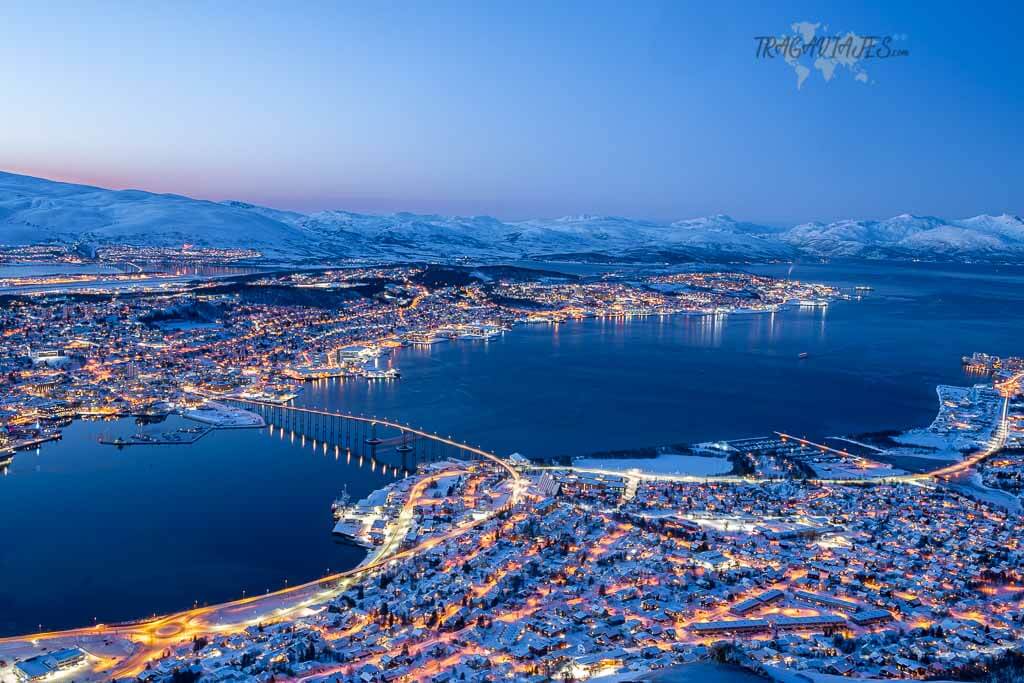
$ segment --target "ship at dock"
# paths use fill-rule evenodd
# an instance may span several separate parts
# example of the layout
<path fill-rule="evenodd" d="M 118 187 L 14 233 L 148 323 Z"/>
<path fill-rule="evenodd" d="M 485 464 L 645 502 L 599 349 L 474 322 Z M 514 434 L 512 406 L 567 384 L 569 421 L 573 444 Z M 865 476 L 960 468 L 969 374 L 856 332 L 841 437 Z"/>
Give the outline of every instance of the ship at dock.
<path fill-rule="evenodd" d="M 393 367 L 384 369 L 369 368 L 364 371 L 365 378 L 371 380 L 386 379 L 398 379 L 400 376 L 400 371 L 396 368 Z"/>

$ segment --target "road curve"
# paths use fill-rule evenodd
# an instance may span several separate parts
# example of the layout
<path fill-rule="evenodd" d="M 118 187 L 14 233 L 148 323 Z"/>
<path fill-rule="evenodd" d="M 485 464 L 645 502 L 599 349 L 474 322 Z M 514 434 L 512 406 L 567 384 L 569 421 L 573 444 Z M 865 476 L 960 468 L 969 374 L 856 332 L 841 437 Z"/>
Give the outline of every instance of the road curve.
<path fill-rule="evenodd" d="M 100 624 L 94 626 L 0 638 L 0 645 L 31 644 L 43 641 L 102 636 L 125 638 L 141 645 L 129 656 L 113 665 L 107 672 L 110 678 L 134 676 L 144 670 L 146 664 L 157 657 L 166 649 L 197 635 L 243 628 L 256 620 L 245 613 L 263 606 L 274 615 L 257 620 L 267 621 L 310 604 L 317 598 L 323 598 L 334 589 L 326 585 L 358 577 L 395 561 L 415 556 L 431 549 L 443 542 L 463 535 L 491 520 L 501 510 L 494 510 L 489 515 L 454 528 L 405 550 L 381 556 L 352 569 L 272 592 L 148 619 L 109 625 Z M 314 409 L 282 406 L 265 402 L 233 399 L 231 402 L 348 419 L 398 429 L 476 455 L 497 465 L 509 474 L 511 485 L 508 507 L 518 502 L 525 493 L 525 481 L 519 472 L 497 455 L 476 447 L 386 419 L 349 415 Z M 460 472 L 446 470 L 421 479 L 416 485 L 420 490 L 433 480 Z M 411 493 L 403 508 L 403 512 L 415 504 L 419 494 Z"/>

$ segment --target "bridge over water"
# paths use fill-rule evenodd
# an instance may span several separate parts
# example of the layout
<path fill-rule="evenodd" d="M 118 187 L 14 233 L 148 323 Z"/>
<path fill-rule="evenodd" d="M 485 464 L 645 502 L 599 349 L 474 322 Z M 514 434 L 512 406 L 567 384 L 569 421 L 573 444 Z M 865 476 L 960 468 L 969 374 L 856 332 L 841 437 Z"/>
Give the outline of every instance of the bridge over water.
<path fill-rule="evenodd" d="M 527 481 L 502 458 L 481 448 L 391 420 L 241 399 L 219 399 L 259 414 L 270 424 L 340 447 L 352 448 L 354 452 L 369 453 L 389 440 L 373 435 L 390 430 L 398 433 L 398 444 L 410 445 L 409 455 L 491 461 L 508 474 L 508 497 L 501 506 L 410 547 L 400 546 L 405 534 L 401 523 L 394 525 L 389 538 L 360 565 L 352 569 L 270 593 L 137 621 L 0 638 L 0 658 L 20 658 L 29 653 L 38 654 L 41 641 L 50 649 L 82 644 L 84 638 L 94 643 L 114 640 L 132 644 L 125 652 L 99 657 L 89 675 L 103 680 L 136 677 L 166 650 L 198 636 L 213 633 L 235 633 L 255 624 L 282 619 L 308 607 L 320 604 L 346 589 L 353 580 L 395 562 L 428 552 L 441 543 L 468 534 L 519 502 L 526 493 Z M 399 520 L 411 518 L 416 505 L 432 481 L 467 471 L 467 467 L 455 465 L 443 471 L 430 474 L 417 481 L 400 511 Z"/>
<path fill-rule="evenodd" d="M 431 432 L 389 419 L 239 398 L 217 400 L 249 410 L 261 416 L 268 425 L 314 440 L 328 449 L 333 448 L 377 461 L 379 456 L 392 452 L 400 462 L 391 463 L 407 471 L 415 470 L 416 463 L 450 459 L 473 460 L 486 459 L 513 473 L 513 469 L 499 456 L 482 448 Z"/>

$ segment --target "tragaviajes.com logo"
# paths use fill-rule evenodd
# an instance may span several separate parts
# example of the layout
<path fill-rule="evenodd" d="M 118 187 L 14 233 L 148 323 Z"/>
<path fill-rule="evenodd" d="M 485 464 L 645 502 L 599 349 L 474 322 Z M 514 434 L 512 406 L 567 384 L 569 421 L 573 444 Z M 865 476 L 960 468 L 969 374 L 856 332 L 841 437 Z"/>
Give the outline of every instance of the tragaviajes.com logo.
<path fill-rule="evenodd" d="M 792 33 L 780 36 L 756 36 L 756 58 L 767 60 L 781 59 L 794 70 L 797 82 L 797 89 L 801 89 L 813 70 L 819 71 L 825 82 L 831 82 L 838 69 L 847 69 L 858 83 L 870 84 L 874 82 L 866 67 L 866 63 L 908 56 L 910 51 L 904 47 L 906 36 L 901 34 L 889 35 L 861 35 L 851 32 L 843 34 L 830 34 L 828 27 L 819 23 L 797 22 L 790 25 Z"/>

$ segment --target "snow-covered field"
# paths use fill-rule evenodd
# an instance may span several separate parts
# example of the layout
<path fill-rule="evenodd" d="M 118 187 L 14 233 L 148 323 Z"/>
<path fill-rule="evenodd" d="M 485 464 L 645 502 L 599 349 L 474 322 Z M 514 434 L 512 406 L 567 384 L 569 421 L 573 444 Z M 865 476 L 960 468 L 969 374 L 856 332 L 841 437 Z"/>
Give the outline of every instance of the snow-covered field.
<path fill-rule="evenodd" d="M 579 458 L 572 463 L 577 467 L 618 471 L 639 470 L 643 473 L 700 476 L 708 476 L 728 473 L 732 468 L 732 463 L 726 458 L 720 458 L 675 454 L 663 454 L 653 458 Z"/>
<path fill-rule="evenodd" d="M 962 452 L 956 448 L 950 437 L 931 432 L 926 429 L 915 429 L 904 432 L 892 438 L 899 443 L 918 448 L 914 448 L 910 454 L 914 457 L 941 460 L 960 460 L 963 456 Z"/>
<path fill-rule="evenodd" d="M 871 466 L 863 467 L 850 466 L 834 463 L 814 463 L 812 466 L 818 477 L 826 479 L 861 479 L 866 480 L 878 478 L 892 477 L 907 474 L 905 470 L 889 466 L 883 463 L 875 463 Z"/>

